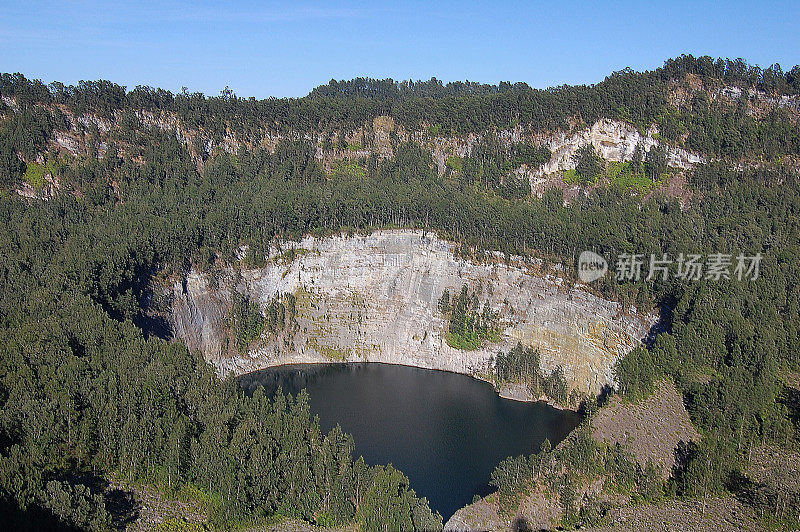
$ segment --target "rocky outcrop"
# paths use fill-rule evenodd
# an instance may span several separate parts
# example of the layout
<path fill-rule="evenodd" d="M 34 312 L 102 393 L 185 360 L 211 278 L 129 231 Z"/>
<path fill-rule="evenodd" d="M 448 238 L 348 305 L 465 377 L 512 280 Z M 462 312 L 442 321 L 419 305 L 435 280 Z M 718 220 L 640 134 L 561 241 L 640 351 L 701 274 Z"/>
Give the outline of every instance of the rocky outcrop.
<path fill-rule="evenodd" d="M 193 271 L 183 279 L 175 282 L 172 288 L 172 306 L 170 320 L 171 329 L 173 334 L 184 341 L 189 349 L 200 351 L 206 359 L 219 367 L 218 362 L 224 359 L 228 351 L 227 325 L 226 320 L 230 315 L 231 305 L 230 290 L 221 290 L 218 286 L 212 287 L 207 276 Z"/>
<path fill-rule="evenodd" d="M 635 403 L 625 402 L 618 396 L 614 396 L 606 406 L 598 411 L 591 423 L 592 435 L 597 441 L 607 445 L 621 445 L 631 451 L 640 466 L 644 469 L 650 461 L 656 466 L 663 480 L 668 479 L 676 463 L 677 457 L 676 450 L 680 444 L 699 441 L 700 436 L 692 424 L 681 395 L 671 381 L 661 381 L 655 387 L 653 393 L 646 398 Z"/>
<path fill-rule="evenodd" d="M 622 121 L 601 119 L 590 127 L 573 133 L 562 132 L 540 139 L 550 150 L 552 154 L 551 159 L 546 164 L 532 172 L 531 177 L 537 178 L 575 168 L 575 153 L 581 147 L 591 144 L 602 158 L 609 161 L 622 162 L 630 159 L 637 145 L 641 146 L 645 152 L 660 144 L 655 135 L 659 132 L 654 125 L 643 135 L 634 127 Z M 687 169 L 703 161 L 702 157 L 680 148 L 667 148 L 667 162 L 672 168 Z"/>
<path fill-rule="evenodd" d="M 692 424 L 682 399 L 672 382 L 664 380 L 657 383 L 649 396 L 637 401 L 624 401 L 618 396 L 612 397 L 611 401 L 597 411 L 586 426 L 590 437 L 603 448 L 621 448 L 630 453 L 642 471 L 652 462 L 661 476 L 661 480 L 666 481 L 674 467 L 678 448 L 682 445 L 699 440 L 700 436 Z M 564 513 L 559 494 L 549 482 L 540 479 L 504 501 L 497 492 L 480 499 L 458 510 L 445 524 L 444 531 L 490 530 L 495 531 L 534 530 L 552 530 L 562 525 Z M 624 517 L 640 506 L 636 500 L 618 490 L 606 480 L 607 471 L 599 474 L 578 475 L 575 498 L 579 509 L 589 500 L 601 501 L 608 509 L 606 515 L 613 523 L 612 529 L 642 530 L 647 527 L 629 525 Z M 576 439 L 579 428 L 555 447 L 563 451 Z M 554 471 L 569 471 L 570 466 L 556 457 Z M 674 527 L 675 530 L 694 530 L 698 527 Z"/>
<path fill-rule="evenodd" d="M 398 143 L 412 142 L 430 154 L 440 176 L 446 174 L 448 157 L 468 157 L 475 145 L 484 139 L 486 132 L 477 131 L 464 135 L 434 133 L 430 128 L 406 129 L 389 116 L 378 116 L 352 130 L 332 132 L 277 132 L 268 123 L 244 136 L 228 127 L 220 137 L 189 126 L 171 112 L 138 110 L 135 116 L 141 126 L 172 133 L 188 149 L 199 169 L 208 155 L 219 151 L 235 155 L 243 146 L 252 149 L 258 147 L 273 151 L 282 140 L 306 140 L 316 147 L 316 156 L 326 171 L 331 172 L 343 161 L 357 161 L 374 155 L 380 158 L 392 157 Z M 531 168 L 523 165 L 513 170 L 516 175 L 530 181 L 533 192 L 537 194 L 561 181 L 561 172 L 575 167 L 574 153 L 583 146 L 591 143 L 604 159 L 618 162 L 629 160 L 637 144 L 648 150 L 659 143 L 655 124 L 644 135 L 630 124 L 618 120 L 602 119 L 587 127 L 573 120 L 568 130 L 535 133 L 522 126 L 491 132 L 506 146 L 522 143 L 548 147 L 552 153 L 551 159 L 541 167 Z M 58 106 L 71 125 L 66 131 L 53 131 L 52 147 L 77 155 L 89 154 L 88 143 L 92 141 L 99 157 L 103 157 L 112 133 L 123 122 L 123 111 L 116 111 L 110 119 L 88 114 L 73 115 L 66 106 Z M 688 169 L 703 161 L 702 156 L 679 148 L 667 147 L 668 164 L 673 168 Z M 15 98 L 3 97 L 3 101 L 14 113 L 19 109 Z M 794 109 L 798 105 L 796 99 L 785 97 L 781 106 Z M 95 129 L 100 138 L 90 139 L 86 133 Z M 734 94 L 737 88 L 726 88 L 727 94 Z M 344 141 L 348 148 L 342 149 L 339 141 Z"/>
<path fill-rule="evenodd" d="M 510 530 L 513 524 L 502 518 L 499 513 L 495 495 L 480 499 L 475 502 L 460 509 L 452 516 L 448 520 L 445 524 L 443 530 L 446 532 L 464 532 L 476 530 Z M 545 529 L 549 527 L 550 522 L 548 519 L 540 529 Z M 552 506 L 556 513 L 561 509 L 554 505 Z"/>
<path fill-rule="evenodd" d="M 279 364 L 336 361 L 375 361 L 479 375 L 487 373 L 497 352 L 510 349 L 518 342 L 539 347 L 545 372 L 561 365 L 571 386 L 583 392 L 594 392 L 613 381 L 612 368 L 617 359 L 635 346 L 647 333 L 652 321 L 567 283 L 558 277 L 541 271 L 538 265 L 517 259 L 502 261 L 497 257 L 480 264 L 455 257 L 452 245 L 428 232 L 405 230 L 376 232 L 368 236 L 342 236 L 322 239 L 306 238 L 295 245 L 294 259 L 288 263 L 276 250 L 265 268 L 235 272 L 230 270 L 220 277 L 217 288 L 207 275 L 194 272 L 173 287 L 172 325 L 176 335 L 201 352 L 223 374 L 239 374 Z M 445 288 L 456 293 L 465 282 L 499 313 L 504 332 L 500 341 L 473 351 L 454 349 L 445 342 L 446 323 L 437 305 Z M 244 292 L 264 309 L 277 294 L 294 293 L 297 310 L 296 326 L 289 332 L 265 334 L 243 356 L 228 346 L 225 319 L 230 313 L 230 290 Z"/>
<path fill-rule="evenodd" d="M 560 524 L 563 509 L 557 497 L 538 486 L 533 492 L 524 497 L 519 507 L 514 515 L 510 516 L 501 511 L 497 493 L 492 494 L 460 509 L 444 524 L 443 532 L 469 532 L 477 530 L 486 531 L 506 531 L 513 532 L 523 530 L 552 530 L 557 528 Z"/>

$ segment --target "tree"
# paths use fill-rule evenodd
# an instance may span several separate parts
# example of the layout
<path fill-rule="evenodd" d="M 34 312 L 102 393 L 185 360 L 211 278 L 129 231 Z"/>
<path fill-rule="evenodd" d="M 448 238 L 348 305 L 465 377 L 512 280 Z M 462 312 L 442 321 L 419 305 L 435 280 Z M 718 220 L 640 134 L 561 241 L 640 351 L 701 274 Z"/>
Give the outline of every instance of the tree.
<path fill-rule="evenodd" d="M 43 506 L 69 524 L 84 530 L 101 531 L 109 529 L 111 524 L 111 519 L 105 508 L 105 504 L 101 495 L 92 494 L 88 488 L 81 484 L 73 485 L 52 480 L 46 484 L 46 490 L 44 494 Z"/>
<path fill-rule="evenodd" d="M 367 530 L 378 530 L 389 531 L 414 529 L 413 511 L 416 505 L 413 501 L 413 492 L 408 492 L 408 479 L 390 465 L 385 467 L 378 465 L 371 484 L 367 490 L 357 518 Z M 428 519 L 423 518 L 423 522 L 428 522 Z"/>
<path fill-rule="evenodd" d="M 647 174 L 653 182 L 657 181 L 660 177 L 667 169 L 667 159 L 666 148 L 659 145 L 654 145 L 647 153 L 645 163 L 645 170 Z"/>
<path fill-rule="evenodd" d="M 631 171 L 636 174 L 637 174 L 643 170 L 644 158 L 644 150 L 641 145 L 642 144 L 637 142 L 633 153 L 631 157 L 630 163 Z"/>
<path fill-rule="evenodd" d="M 498 489 L 501 495 L 508 496 L 519 492 L 523 489 L 523 485 L 528 481 L 531 476 L 531 472 L 528 460 L 523 456 L 511 457 L 504 460 L 496 467 L 491 476 L 490 484 Z"/>
<path fill-rule="evenodd" d="M 10 189 L 15 187 L 19 184 L 21 177 L 25 171 L 25 164 L 19 158 L 12 148 L 12 144 L 0 141 L 0 188 Z"/>
<path fill-rule="evenodd" d="M 450 294 L 449 289 L 445 288 L 441 297 L 438 304 L 438 308 L 443 315 L 447 315 L 450 311 Z"/>
<path fill-rule="evenodd" d="M 597 153 L 591 144 L 586 144 L 577 150 L 574 157 L 577 173 L 581 176 L 583 184 L 594 184 L 601 173 L 603 169 L 602 160 Z"/>

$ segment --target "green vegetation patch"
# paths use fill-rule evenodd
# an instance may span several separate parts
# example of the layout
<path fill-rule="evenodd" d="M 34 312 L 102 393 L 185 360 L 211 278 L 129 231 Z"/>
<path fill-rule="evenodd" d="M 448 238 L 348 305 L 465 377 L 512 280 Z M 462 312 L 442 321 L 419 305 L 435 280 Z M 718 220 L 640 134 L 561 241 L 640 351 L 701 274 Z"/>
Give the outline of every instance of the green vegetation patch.
<path fill-rule="evenodd" d="M 635 192 L 641 194 L 646 194 L 663 183 L 668 176 L 667 155 L 666 149 L 662 146 L 653 146 L 646 153 L 642 145 L 637 145 L 630 161 L 623 162 L 603 161 L 590 144 L 578 149 L 574 156 L 576 168 L 563 172 L 563 181 L 569 185 L 591 186 L 601 182 L 608 183 L 611 188 L 623 192 Z"/>
<path fill-rule="evenodd" d="M 624 192 L 633 191 L 644 194 L 647 193 L 661 185 L 663 181 L 660 179 L 655 182 L 643 174 L 623 173 L 613 180 L 611 182 L 611 186 L 616 189 Z"/>
<path fill-rule="evenodd" d="M 349 161 L 339 161 L 334 166 L 332 172 L 333 177 L 342 178 L 357 178 L 362 179 L 366 178 L 367 173 L 365 168 L 360 163 Z"/>
<path fill-rule="evenodd" d="M 474 331 L 463 333 L 452 332 L 448 331 L 445 336 L 446 343 L 450 346 L 454 348 L 467 351 L 479 349 L 487 341 L 491 343 L 500 342 L 501 336 L 499 331 L 492 331 L 484 335 Z"/>
<path fill-rule="evenodd" d="M 252 343 L 259 339 L 265 333 L 273 337 L 286 330 L 293 331 L 297 329 L 297 300 L 293 293 L 287 293 L 276 295 L 270 302 L 263 313 L 258 305 L 247 296 L 236 293 L 234 297 L 234 302 L 230 322 L 238 351 L 245 354 Z"/>
<path fill-rule="evenodd" d="M 446 166 L 452 170 L 459 173 L 463 171 L 463 158 L 458 156 L 448 156 L 446 159 Z"/>
<path fill-rule="evenodd" d="M 582 179 L 575 169 L 566 170 L 563 174 L 563 180 L 566 184 L 575 185 L 580 185 L 584 184 Z"/>
<path fill-rule="evenodd" d="M 364 149 L 364 146 L 360 143 L 352 143 L 348 142 L 346 146 L 347 151 L 355 152 L 356 151 L 360 151 Z"/>
<path fill-rule="evenodd" d="M 350 350 L 341 348 L 324 345 L 319 343 L 314 337 L 309 340 L 309 347 L 317 351 L 332 362 L 346 362 L 350 354 Z"/>
<path fill-rule="evenodd" d="M 240 353 L 246 353 L 249 347 L 255 340 L 259 338 L 265 327 L 266 321 L 258 305 L 245 295 L 235 293 L 231 320 L 234 337 L 237 348 Z"/>
<path fill-rule="evenodd" d="M 280 252 L 272 258 L 272 262 L 276 264 L 287 265 L 292 263 L 296 259 L 302 256 L 312 253 L 312 251 L 301 247 L 297 248 L 293 247 Z"/>
<path fill-rule="evenodd" d="M 499 325 L 497 313 L 491 310 L 487 301 L 480 311 L 477 293 L 471 292 L 465 284 L 458 295 L 451 299 L 449 290 L 445 290 L 439 302 L 439 309 L 449 321 L 448 329 L 445 335 L 446 343 L 454 348 L 464 350 L 474 350 L 479 348 L 487 342 L 496 342 L 500 340 L 502 331 Z"/>
<path fill-rule="evenodd" d="M 507 353 L 498 353 L 495 362 L 495 377 L 498 384 L 506 382 L 523 383 L 527 385 L 534 397 L 544 395 L 561 404 L 566 404 L 569 399 L 568 393 L 569 391 L 562 367 L 558 366 L 548 374 L 544 373 L 541 367 L 539 350 L 531 347 L 524 347 L 519 343 Z"/>
<path fill-rule="evenodd" d="M 638 172 L 634 169 L 634 165 L 630 162 L 609 162 L 606 171 L 606 176 L 611 187 L 622 192 L 630 192 L 634 191 L 638 193 L 645 194 L 662 185 L 667 175 L 665 173 L 655 180 L 648 176 L 645 171 L 642 164 Z"/>
<path fill-rule="evenodd" d="M 23 176 L 23 180 L 35 189 L 39 190 L 43 188 L 45 183 L 45 179 L 44 177 L 49 170 L 47 166 L 33 162 L 31 163 L 27 163 L 25 172 Z"/>

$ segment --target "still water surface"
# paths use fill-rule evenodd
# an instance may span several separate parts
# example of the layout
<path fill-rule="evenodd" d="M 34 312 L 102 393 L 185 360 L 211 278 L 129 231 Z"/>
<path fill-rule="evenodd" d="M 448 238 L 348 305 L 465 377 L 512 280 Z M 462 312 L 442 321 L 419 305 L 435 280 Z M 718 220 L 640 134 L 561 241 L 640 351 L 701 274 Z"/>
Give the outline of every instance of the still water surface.
<path fill-rule="evenodd" d="M 488 485 L 491 472 L 500 461 L 509 456 L 536 452 L 546 437 L 554 445 L 565 437 L 580 421 L 579 414 L 556 409 L 544 403 L 525 403 L 500 398 L 491 385 L 460 374 L 378 363 L 357 364 L 322 364 L 287 366 L 263 370 L 240 377 L 240 383 L 250 394 L 261 384 L 271 394 L 280 387 L 293 395 L 304 389 L 308 392 L 311 410 L 319 416 L 322 429 L 326 432 L 338 424 L 355 438 L 355 456 L 363 455 L 368 464 L 392 464 L 406 474 L 418 495 L 427 497 L 432 508 L 439 511 L 446 521 L 457 509 L 472 502 L 474 494 L 484 496 L 492 491 Z"/>

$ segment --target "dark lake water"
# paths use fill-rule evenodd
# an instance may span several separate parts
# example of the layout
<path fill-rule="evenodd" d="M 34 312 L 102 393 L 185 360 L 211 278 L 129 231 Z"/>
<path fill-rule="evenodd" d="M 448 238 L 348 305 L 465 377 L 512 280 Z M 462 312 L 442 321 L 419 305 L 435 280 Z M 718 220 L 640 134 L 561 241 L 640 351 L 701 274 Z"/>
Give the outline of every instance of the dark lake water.
<path fill-rule="evenodd" d="M 482 496 L 491 492 L 488 482 L 495 466 L 506 457 L 536 452 L 546 437 L 554 445 L 561 440 L 580 422 L 580 416 L 574 412 L 558 410 L 544 403 L 527 403 L 501 399 L 490 384 L 460 374 L 378 363 L 359 364 L 330 364 L 286 366 L 259 371 L 240 377 L 240 383 L 250 393 L 261 384 L 272 394 L 279 387 L 293 395 L 306 388 L 312 411 L 319 415 L 322 429 L 326 432 L 338 424 L 355 438 L 355 456 L 363 455 L 368 464 L 392 464 L 406 474 L 418 495 L 427 497 L 432 508 L 439 511 L 446 521 L 457 509 L 471 503 L 475 493 Z"/>

